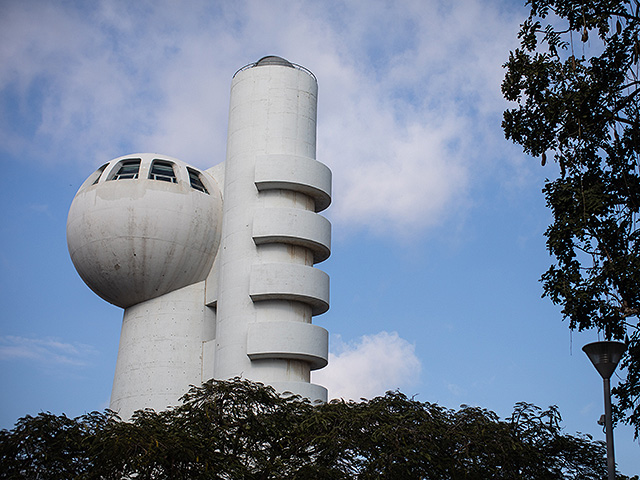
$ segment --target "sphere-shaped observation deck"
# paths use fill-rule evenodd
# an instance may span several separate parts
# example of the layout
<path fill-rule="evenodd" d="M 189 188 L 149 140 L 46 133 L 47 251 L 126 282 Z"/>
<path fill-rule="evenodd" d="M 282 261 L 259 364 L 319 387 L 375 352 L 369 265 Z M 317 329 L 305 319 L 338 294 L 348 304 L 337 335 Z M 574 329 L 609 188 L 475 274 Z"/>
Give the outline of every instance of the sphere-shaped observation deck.
<path fill-rule="evenodd" d="M 208 174 L 181 161 L 167 156 L 145 153 L 119 157 L 102 166 L 88 178 L 80 188 L 71 205 L 67 223 L 67 240 L 71 259 L 80 276 L 95 293 L 110 303 L 125 308 L 203 280 L 210 270 L 219 247 L 222 210 L 222 196 L 216 180 Z"/>

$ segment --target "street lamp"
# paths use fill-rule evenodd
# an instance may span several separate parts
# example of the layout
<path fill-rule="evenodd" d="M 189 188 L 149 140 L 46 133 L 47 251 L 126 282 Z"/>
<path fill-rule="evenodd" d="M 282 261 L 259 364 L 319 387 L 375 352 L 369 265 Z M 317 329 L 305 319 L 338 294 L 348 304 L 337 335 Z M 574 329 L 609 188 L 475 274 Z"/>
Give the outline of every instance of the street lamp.
<path fill-rule="evenodd" d="M 607 451 L 608 473 L 608 480 L 615 480 L 615 461 L 613 440 L 612 415 L 610 385 L 610 378 L 615 370 L 626 348 L 625 344 L 621 342 L 611 341 L 600 341 L 585 345 L 582 349 L 587 355 L 603 379 L 604 389 L 605 415 L 605 424 Z"/>

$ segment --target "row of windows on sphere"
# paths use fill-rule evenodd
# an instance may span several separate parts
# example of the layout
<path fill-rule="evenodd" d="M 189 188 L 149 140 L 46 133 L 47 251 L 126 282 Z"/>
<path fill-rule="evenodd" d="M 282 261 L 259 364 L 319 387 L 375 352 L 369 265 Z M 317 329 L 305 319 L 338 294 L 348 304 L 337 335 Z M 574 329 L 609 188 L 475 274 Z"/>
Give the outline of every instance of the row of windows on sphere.
<path fill-rule="evenodd" d="M 173 163 L 161 160 L 153 160 L 148 178 L 154 180 L 164 181 L 173 183 L 177 183 L 174 167 Z M 117 168 L 108 180 L 137 179 L 139 175 L 141 159 L 129 159 L 120 162 Z M 207 194 L 209 193 L 201 179 L 199 172 L 193 169 L 187 167 L 191 187 L 197 190 Z M 109 164 L 105 164 L 96 171 L 96 177 L 93 184 L 97 184 L 103 172 Z"/>

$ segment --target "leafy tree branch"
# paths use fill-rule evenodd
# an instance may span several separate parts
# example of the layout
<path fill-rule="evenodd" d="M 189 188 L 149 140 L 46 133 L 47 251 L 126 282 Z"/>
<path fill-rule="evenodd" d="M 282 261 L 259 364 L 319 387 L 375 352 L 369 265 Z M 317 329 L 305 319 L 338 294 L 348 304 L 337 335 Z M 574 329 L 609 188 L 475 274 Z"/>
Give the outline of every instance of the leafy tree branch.
<path fill-rule="evenodd" d="M 509 54 L 502 89 L 504 97 L 517 105 L 505 111 L 502 125 L 506 138 L 521 146 L 526 154 L 540 158 L 544 167 L 550 155 L 558 165 L 560 176 L 546 180 L 543 193 L 554 219 L 545 233 L 548 249 L 556 260 L 542 276 L 543 294 L 561 307 L 571 329 L 596 329 L 608 339 L 626 340 L 629 346 L 621 364 L 627 376 L 615 390 L 617 418 L 636 426 L 636 437 L 640 431 L 640 358 L 638 354 L 640 342 L 640 232 L 637 227 L 640 202 L 640 113 L 639 96 L 640 40 L 640 3 L 636 0 L 529 0 L 530 14 L 523 22 L 519 33 L 520 47 Z"/>

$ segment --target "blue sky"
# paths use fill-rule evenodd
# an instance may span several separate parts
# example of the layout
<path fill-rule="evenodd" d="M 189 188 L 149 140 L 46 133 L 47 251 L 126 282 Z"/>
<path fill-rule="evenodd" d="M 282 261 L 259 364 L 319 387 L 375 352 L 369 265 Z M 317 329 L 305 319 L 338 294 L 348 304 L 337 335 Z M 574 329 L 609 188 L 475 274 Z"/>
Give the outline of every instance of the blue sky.
<path fill-rule="evenodd" d="M 543 233 L 550 218 L 540 191 L 545 179 L 556 174 L 553 164 L 543 167 L 504 139 L 499 123 L 506 104 L 499 94 L 503 63 L 516 44 L 518 25 L 528 14 L 520 2 L 503 0 L 415 1 L 136 1 L 57 2 L 8 0 L 0 3 L 0 152 L 3 172 L 0 270 L 2 313 L 0 328 L 0 428 L 10 428 L 18 417 L 44 410 L 74 416 L 108 406 L 123 311 L 97 298 L 77 276 L 67 253 L 65 232 L 68 207 L 81 184 L 101 163 L 132 152 L 159 152 L 205 169 L 224 160 L 230 80 L 236 69 L 272 53 L 313 70 L 319 82 L 318 159 L 332 168 L 334 179 L 333 204 L 326 213 L 333 225 L 332 257 L 318 266 L 331 275 L 331 309 L 314 321 L 331 332 L 331 364 L 314 379 L 327 386 L 332 396 L 371 397 L 392 388 L 455 409 L 461 404 L 479 405 L 507 417 L 517 401 L 559 406 L 568 433 L 582 432 L 605 439 L 596 421 L 603 410 L 601 380 L 580 347 L 598 339 L 596 332 L 570 333 L 557 308 L 541 297 L 539 278 L 552 262 L 545 250 Z M 640 473 L 640 451 L 629 427 L 616 428 L 616 456 L 623 474 Z"/>

